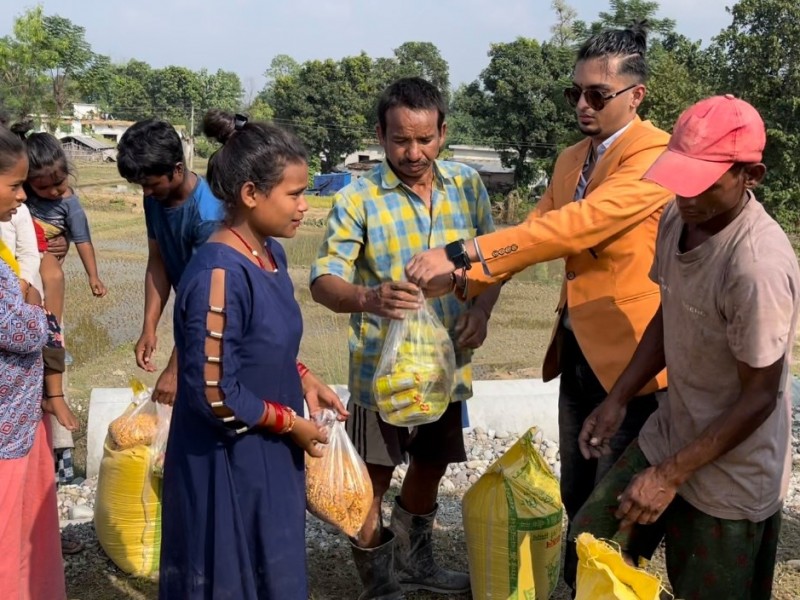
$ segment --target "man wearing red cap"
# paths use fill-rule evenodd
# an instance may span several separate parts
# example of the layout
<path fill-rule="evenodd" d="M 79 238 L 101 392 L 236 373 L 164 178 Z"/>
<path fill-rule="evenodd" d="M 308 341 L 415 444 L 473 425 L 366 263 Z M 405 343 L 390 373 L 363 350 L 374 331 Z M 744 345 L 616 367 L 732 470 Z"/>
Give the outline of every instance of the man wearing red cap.
<path fill-rule="evenodd" d="M 585 530 L 605 539 L 615 537 L 629 558 L 648 557 L 664 537 L 668 575 L 676 597 L 770 599 L 782 508 L 790 471 L 790 406 L 788 372 L 799 307 L 800 269 L 788 238 L 752 194 L 766 173 L 761 160 L 766 138 L 764 124 L 755 108 L 729 95 L 706 99 L 689 108 L 679 118 L 667 150 L 644 176 L 675 193 L 675 201 L 665 211 L 660 222 L 651 277 L 661 288 L 661 306 L 648 327 L 630 363 L 604 401 L 586 420 L 578 440 L 585 458 L 601 456 L 642 384 L 667 366 L 670 376 L 668 395 L 575 518 L 571 538 Z"/>

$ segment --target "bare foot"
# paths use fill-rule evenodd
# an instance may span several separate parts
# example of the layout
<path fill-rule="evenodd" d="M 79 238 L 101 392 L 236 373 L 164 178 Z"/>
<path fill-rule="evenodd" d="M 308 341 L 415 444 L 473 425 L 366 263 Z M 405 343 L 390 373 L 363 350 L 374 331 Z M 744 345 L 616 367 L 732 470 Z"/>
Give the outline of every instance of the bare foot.
<path fill-rule="evenodd" d="M 42 403 L 43 411 L 54 415 L 59 423 L 65 428 L 72 432 L 77 431 L 80 425 L 78 420 L 67 404 L 63 396 L 54 396 L 49 398 L 45 398 Z"/>

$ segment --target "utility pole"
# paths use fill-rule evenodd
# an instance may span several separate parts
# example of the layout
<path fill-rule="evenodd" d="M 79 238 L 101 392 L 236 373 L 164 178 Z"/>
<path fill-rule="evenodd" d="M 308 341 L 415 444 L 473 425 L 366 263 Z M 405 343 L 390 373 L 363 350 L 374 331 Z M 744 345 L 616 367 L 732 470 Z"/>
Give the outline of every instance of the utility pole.
<path fill-rule="evenodd" d="M 193 171 L 194 153 L 194 138 L 195 116 L 194 103 L 193 105 L 193 101 L 191 105 L 189 138 L 190 142 L 190 150 L 188 158 L 188 163 L 189 171 Z"/>

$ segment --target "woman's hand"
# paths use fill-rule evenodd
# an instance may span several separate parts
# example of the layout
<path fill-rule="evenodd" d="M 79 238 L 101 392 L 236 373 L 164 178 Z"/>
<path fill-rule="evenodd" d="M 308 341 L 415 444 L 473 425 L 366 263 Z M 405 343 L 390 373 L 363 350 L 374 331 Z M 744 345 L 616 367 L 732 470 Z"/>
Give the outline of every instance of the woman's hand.
<path fill-rule="evenodd" d="M 289 435 L 295 444 L 302 448 L 308 455 L 317 458 L 323 456 L 323 450 L 318 444 L 327 444 L 328 440 L 327 432 L 323 428 L 312 421 L 299 416 L 297 416 L 293 427 Z"/>

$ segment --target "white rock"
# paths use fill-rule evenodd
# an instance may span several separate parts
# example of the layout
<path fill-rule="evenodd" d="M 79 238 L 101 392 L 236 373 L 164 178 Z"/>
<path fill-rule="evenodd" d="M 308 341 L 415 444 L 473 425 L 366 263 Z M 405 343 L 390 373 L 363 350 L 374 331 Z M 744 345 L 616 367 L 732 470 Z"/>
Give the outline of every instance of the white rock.
<path fill-rule="evenodd" d="M 488 438 L 490 439 L 494 439 L 496 435 L 496 433 L 494 430 L 490 429 L 489 429 L 487 433 Z"/>
<path fill-rule="evenodd" d="M 556 458 L 558 454 L 558 450 L 559 449 L 554 446 L 549 446 L 545 452 L 544 457 L 549 461 L 555 461 Z"/>
<path fill-rule="evenodd" d="M 87 499 L 83 497 L 79 497 L 76 501 L 75 504 L 78 506 L 83 506 L 87 504 Z"/>
<path fill-rule="evenodd" d="M 483 462 L 478 460 L 474 460 L 466 462 L 466 467 L 471 470 L 474 470 L 479 468 L 483 466 Z"/>
<path fill-rule="evenodd" d="M 800 571 L 800 560 L 796 559 L 792 560 L 790 560 L 786 562 L 787 567 L 791 568 L 795 570 Z"/>
<path fill-rule="evenodd" d="M 539 429 L 534 436 L 534 442 L 540 445 L 543 441 L 543 432 Z"/>
<path fill-rule="evenodd" d="M 445 478 L 444 480 L 443 478 L 441 485 L 444 490 L 449 491 L 454 491 L 456 488 L 455 484 L 449 479 Z"/>
<path fill-rule="evenodd" d="M 71 508 L 69 512 L 69 517 L 71 520 L 82 519 L 89 519 L 93 518 L 94 514 L 93 510 L 86 506 L 80 505 L 76 505 Z"/>
<path fill-rule="evenodd" d="M 485 435 L 486 431 L 481 427 L 476 427 L 472 430 L 472 434 L 473 432 L 475 436 Z"/>
<path fill-rule="evenodd" d="M 509 437 L 509 436 L 508 432 L 504 431 L 497 431 L 494 438 L 503 440 Z"/>

